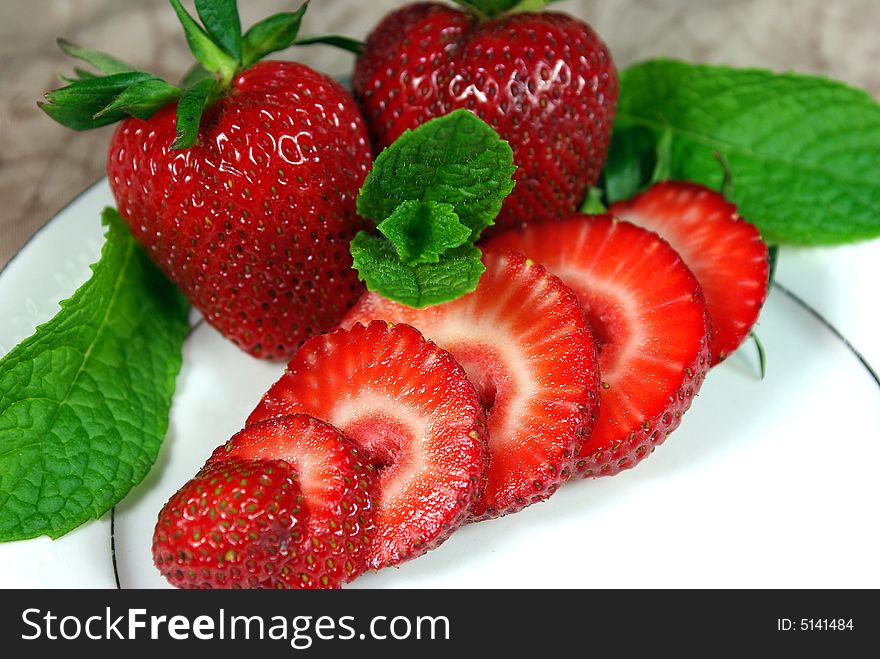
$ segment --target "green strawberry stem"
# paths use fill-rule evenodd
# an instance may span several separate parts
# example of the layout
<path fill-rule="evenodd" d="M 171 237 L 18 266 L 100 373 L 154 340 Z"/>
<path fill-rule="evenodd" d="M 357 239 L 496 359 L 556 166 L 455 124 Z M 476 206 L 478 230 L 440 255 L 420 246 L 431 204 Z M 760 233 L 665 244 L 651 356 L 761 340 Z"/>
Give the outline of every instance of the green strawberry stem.
<path fill-rule="evenodd" d="M 48 92 L 45 101 L 37 104 L 55 121 L 75 130 L 89 130 L 131 117 L 146 119 L 168 104 L 177 103 L 177 133 L 171 148 L 186 149 L 195 144 L 204 110 L 228 91 L 237 75 L 270 54 L 295 45 L 326 44 L 358 54 L 362 43 L 340 35 L 298 37 L 303 17 L 308 7 L 308 0 L 296 11 L 277 13 L 253 25 L 243 35 L 236 0 L 194 0 L 198 21 L 183 6 L 180 0 L 168 0 L 182 25 L 188 45 L 196 61 L 177 86 L 102 52 L 83 48 L 64 40 L 58 40 L 59 47 L 67 54 L 92 66 L 98 74 L 76 67 L 74 77 L 64 78 L 68 86 Z"/>
<path fill-rule="evenodd" d="M 182 25 L 187 42 L 193 55 L 202 66 L 217 77 L 218 87 L 228 88 L 241 65 L 240 56 L 237 58 L 229 52 L 189 15 L 178 0 L 169 0 Z M 235 6 L 235 1 L 217 0 L 218 4 Z M 207 0 L 200 2 L 196 0 L 197 10 L 200 5 L 206 4 Z M 237 7 L 234 12 L 237 20 Z"/>
<path fill-rule="evenodd" d="M 66 54 L 81 60 L 85 61 L 104 74 L 110 74 L 134 71 L 135 67 L 121 61 L 110 55 L 96 51 L 88 50 L 80 47 L 64 39 L 59 38 L 57 41 L 59 48 Z"/>

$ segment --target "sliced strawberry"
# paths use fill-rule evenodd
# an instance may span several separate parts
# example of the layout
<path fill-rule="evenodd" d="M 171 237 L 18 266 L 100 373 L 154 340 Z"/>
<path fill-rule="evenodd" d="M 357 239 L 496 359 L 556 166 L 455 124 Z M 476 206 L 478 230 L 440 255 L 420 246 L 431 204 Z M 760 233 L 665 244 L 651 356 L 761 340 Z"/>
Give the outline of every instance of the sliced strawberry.
<path fill-rule="evenodd" d="M 275 460 L 232 460 L 208 464 L 167 502 L 160 513 L 154 533 L 152 549 L 155 565 L 170 583 L 180 588 L 259 588 L 276 577 L 288 561 L 296 561 L 303 536 L 302 529 L 309 516 L 302 506 L 303 499 L 295 472 L 286 462 Z"/>
<path fill-rule="evenodd" d="M 654 233 L 608 216 L 579 216 L 502 234 L 490 242 L 492 248 L 518 249 L 557 275 L 576 293 L 597 341 L 602 382 L 599 419 L 590 439 L 581 447 L 577 468 L 582 476 L 612 475 L 641 461 L 676 428 L 700 386 L 709 367 L 710 326 L 699 285 L 677 253 Z"/>
<path fill-rule="evenodd" d="M 297 558 L 287 562 L 271 580 L 270 587 L 305 588 L 338 588 L 366 570 L 365 557 L 375 533 L 371 492 L 375 477 L 372 466 L 366 463 L 353 443 L 332 426 L 306 415 L 299 414 L 265 421 L 245 428 L 216 450 L 208 464 L 240 460 L 282 460 L 291 465 L 298 476 L 308 520 L 304 526 L 304 542 Z"/>
<path fill-rule="evenodd" d="M 594 423 L 598 381 L 594 344 L 575 295 L 555 277 L 517 253 L 486 253 L 483 260 L 487 269 L 475 291 L 452 302 L 419 310 L 394 303 L 373 292 L 365 295 L 342 321 L 348 325 L 376 318 L 413 324 L 453 355 L 466 370 L 488 412 L 489 441 L 491 464 L 485 498 L 474 512 L 474 518 L 486 518 L 510 513 L 550 496 L 571 474 L 573 458 Z"/>
<path fill-rule="evenodd" d="M 376 537 L 365 557 L 368 566 L 376 569 L 415 557 L 442 542 L 467 516 L 470 507 L 478 501 L 484 490 L 488 457 L 485 435 L 485 417 L 475 390 L 451 355 L 427 340 L 413 327 L 376 322 L 316 337 L 305 343 L 292 359 L 284 375 L 270 389 L 248 420 L 248 424 L 292 413 L 305 413 L 325 420 L 349 435 L 378 472 L 374 494 Z"/>
<path fill-rule="evenodd" d="M 756 228 L 738 215 L 737 208 L 719 193 L 694 183 L 667 180 L 630 200 L 612 205 L 609 212 L 623 219 L 658 233 L 680 254 L 701 285 L 713 327 L 713 364 L 722 361 L 742 343 L 755 324 L 767 293 L 769 262 L 768 248 Z"/>

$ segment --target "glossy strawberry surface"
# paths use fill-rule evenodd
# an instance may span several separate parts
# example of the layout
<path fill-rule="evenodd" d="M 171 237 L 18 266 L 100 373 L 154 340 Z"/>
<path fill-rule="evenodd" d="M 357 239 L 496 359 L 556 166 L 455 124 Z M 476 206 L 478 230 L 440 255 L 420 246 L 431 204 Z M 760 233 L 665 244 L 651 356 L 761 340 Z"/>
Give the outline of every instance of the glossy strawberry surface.
<path fill-rule="evenodd" d="M 307 337 L 333 327 L 363 290 L 352 267 L 347 244 L 361 225 L 354 212 L 355 196 L 372 162 L 366 131 L 355 103 L 339 84 L 299 63 L 270 61 L 257 63 L 236 77 L 229 92 L 205 111 L 196 145 L 188 149 L 171 150 L 175 134 L 175 106 L 167 106 L 147 120 L 128 118 L 119 125 L 110 143 L 107 172 L 119 211 L 152 258 L 181 289 L 211 324 L 253 356 L 287 359 Z"/>
<path fill-rule="evenodd" d="M 501 227 L 555 218 L 575 211 L 601 171 L 608 146 L 617 100 L 617 75 L 608 49 L 587 24 L 559 12 L 521 13 L 483 21 L 466 11 L 435 3 L 417 3 L 392 12 L 371 33 L 355 68 L 354 91 L 364 113 L 376 152 L 392 143 L 402 132 L 458 108 L 469 109 L 496 129 L 515 151 L 516 187 L 506 201 L 496 222 Z"/>

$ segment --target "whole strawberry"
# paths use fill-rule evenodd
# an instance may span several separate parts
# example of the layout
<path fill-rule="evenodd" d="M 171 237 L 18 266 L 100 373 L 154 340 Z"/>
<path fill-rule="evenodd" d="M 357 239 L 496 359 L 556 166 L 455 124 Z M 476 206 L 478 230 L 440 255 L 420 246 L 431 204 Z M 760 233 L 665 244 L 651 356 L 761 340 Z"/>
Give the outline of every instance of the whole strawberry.
<path fill-rule="evenodd" d="M 355 213 L 355 196 L 372 162 L 366 131 L 354 100 L 339 84 L 299 63 L 257 60 L 294 43 L 304 9 L 268 17 L 242 36 L 235 0 L 197 0 L 195 5 L 204 26 L 199 25 L 176 0 L 171 0 L 198 63 L 179 88 L 106 55 L 62 43 L 64 50 L 102 70 L 103 77 L 84 72 L 67 87 L 49 93 L 42 109 L 59 122 L 79 131 L 122 120 L 109 145 L 107 172 L 121 214 L 153 259 L 218 330 L 254 356 L 287 359 L 307 337 L 331 328 L 362 293 L 347 246 L 361 224 Z"/>
<path fill-rule="evenodd" d="M 516 186 L 495 222 L 501 227 L 556 218 L 574 212 L 585 197 L 585 191 L 598 179 L 607 151 L 616 105 L 618 85 L 613 61 L 606 46 L 587 24 L 565 14 L 546 12 L 508 13 L 524 3 L 520 0 L 457 0 L 465 10 L 434 3 L 410 4 L 388 15 L 370 35 L 354 69 L 354 92 L 363 110 L 376 151 L 387 146 L 404 131 L 458 108 L 467 108 L 491 125 L 513 147 L 517 169 Z"/>

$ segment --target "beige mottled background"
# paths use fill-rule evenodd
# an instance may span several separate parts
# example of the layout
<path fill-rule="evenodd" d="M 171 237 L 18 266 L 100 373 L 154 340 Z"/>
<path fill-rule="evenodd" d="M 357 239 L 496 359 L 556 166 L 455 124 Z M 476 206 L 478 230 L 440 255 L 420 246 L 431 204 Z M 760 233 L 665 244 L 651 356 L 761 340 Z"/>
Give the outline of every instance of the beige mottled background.
<path fill-rule="evenodd" d="M 131 62 L 175 80 L 187 68 L 189 57 L 179 26 L 166 0 L 0 0 L 0 267 L 7 262 L 34 232 L 80 191 L 103 175 L 104 152 L 110 129 L 75 134 L 51 122 L 34 104 L 43 91 L 57 85 L 57 74 L 71 69 L 55 46 L 56 35 L 113 53 Z M 706 62 L 769 67 L 778 70 L 792 69 L 832 76 L 880 94 L 880 0 L 564 0 L 554 6 L 591 22 L 609 45 L 620 67 L 650 56 L 665 55 Z M 403 0 L 313 0 L 302 33 L 343 33 L 362 39 L 383 12 L 403 4 Z M 331 74 L 346 74 L 352 67 L 352 56 L 324 47 L 299 48 L 287 54 Z M 244 26 L 270 13 L 297 7 L 300 0 L 239 0 Z"/>

